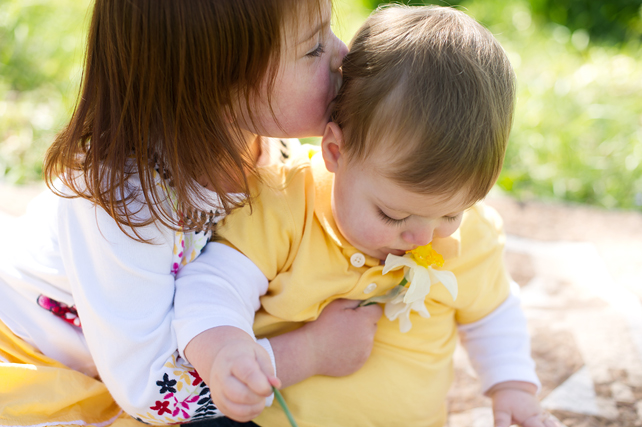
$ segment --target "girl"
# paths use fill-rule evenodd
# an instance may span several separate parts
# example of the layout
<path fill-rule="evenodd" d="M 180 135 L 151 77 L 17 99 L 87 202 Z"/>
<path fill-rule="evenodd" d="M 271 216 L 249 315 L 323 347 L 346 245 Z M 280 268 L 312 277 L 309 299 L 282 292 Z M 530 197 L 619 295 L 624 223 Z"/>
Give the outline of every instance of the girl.
<path fill-rule="evenodd" d="M 262 135 L 284 138 L 320 135 L 329 118 L 330 106 L 340 83 L 339 65 L 347 49 L 330 30 L 331 4 L 325 0 L 97 0 L 93 9 L 80 97 L 72 118 L 48 151 L 43 172 L 51 191 L 38 197 L 16 227 L 0 265 L 0 350 L 0 418 L 4 425 L 103 425 L 132 422 L 117 405 L 141 421 L 154 424 L 177 423 L 220 415 L 198 373 L 179 356 L 172 328 L 175 273 L 197 256 L 209 239 L 216 222 L 230 210 L 246 202 L 248 174 L 254 174 L 255 166 L 279 157 L 283 142 L 256 137 Z M 318 337 L 333 336 L 346 310 L 334 310 L 312 330 Z M 357 310 L 357 319 L 369 333 L 379 313 L 375 310 Z M 373 336 L 351 329 L 356 345 L 368 351 Z M 264 404 L 262 400 L 249 403 L 247 410 Z M 282 348 L 275 344 L 277 361 Z M 268 342 L 261 342 L 268 352 L 272 352 Z M 354 370 L 362 362 L 355 356 Z"/>

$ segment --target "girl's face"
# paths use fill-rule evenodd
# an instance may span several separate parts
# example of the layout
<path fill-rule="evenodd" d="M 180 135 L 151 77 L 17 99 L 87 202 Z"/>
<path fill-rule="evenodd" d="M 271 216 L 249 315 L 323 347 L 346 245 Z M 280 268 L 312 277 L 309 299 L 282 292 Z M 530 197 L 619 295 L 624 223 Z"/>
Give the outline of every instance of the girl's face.
<path fill-rule="evenodd" d="M 333 100 L 337 94 L 341 83 L 340 63 L 348 51 L 345 44 L 336 37 L 330 26 L 331 14 L 331 5 L 329 1 L 323 3 L 321 14 L 313 14 L 314 18 L 311 23 L 304 8 L 298 20 L 298 29 L 293 22 L 284 30 L 285 38 L 278 71 L 271 98 L 271 103 L 268 103 L 267 90 L 261 90 L 260 99 L 250 100 L 253 106 L 254 124 L 249 120 L 247 112 L 241 111 L 240 118 L 242 128 L 258 135 L 273 137 L 289 137 L 296 138 L 322 135 L 331 113 Z"/>

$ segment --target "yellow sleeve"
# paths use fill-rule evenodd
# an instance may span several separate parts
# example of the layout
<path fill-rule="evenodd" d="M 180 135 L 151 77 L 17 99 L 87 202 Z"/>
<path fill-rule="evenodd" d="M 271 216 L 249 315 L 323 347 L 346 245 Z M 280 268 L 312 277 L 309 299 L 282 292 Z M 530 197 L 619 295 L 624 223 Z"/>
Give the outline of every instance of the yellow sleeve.
<path fill-rule="evenodd" d="M 482 203 L 478 203 L 466 213 L 461 226 L 461 255 L 454 260 L 452 270 L 458 279 L 459 293 L 455 304 L 455 321 L 462 324 L 471 323 L 479 320 L 492 312 L 508 297 L 510 278 L 505 267 L 504 252 L 505 237 L 501 218 L 496 211 Z"/>
<path fill-rule="evenodd" d="M 261 182 L 252 182 L 251 204 L 235 210 L 227 216 L 217 231 L 218 240 L 237 249 L 255 263 L 270 281 L 274 279 L 278 273 L 289 267 L 300 243 L 305 222 L 306 208 L 306 177 L 309 173 L 309 167 L 290 167 L 277 165 L 261 170 Z"/>

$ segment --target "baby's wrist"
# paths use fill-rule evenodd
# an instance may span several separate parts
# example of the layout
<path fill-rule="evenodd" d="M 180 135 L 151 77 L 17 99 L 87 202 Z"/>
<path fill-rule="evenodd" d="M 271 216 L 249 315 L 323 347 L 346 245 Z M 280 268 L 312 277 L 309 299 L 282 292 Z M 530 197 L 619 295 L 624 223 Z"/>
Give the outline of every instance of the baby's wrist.
<path fill-rule="evenodd" d="M 324 368 L 325 368 L 324 364 L 319 356 L 321 351 L 318 347 L 318 332 L 313 328 L 311 323 L 306 323 L 300 330 L 304 337 L 305 347 L 304 345 L 308 371 L 310 376 L 319 375 L 325 375 Z"/>
<path fill-rule="evenodd" d="M 286 387 L 292 385 L 308 378 L 314 375 L 318 375 L 319 363 L 314 350 L 313 343 L 312 334 L 308 334 L 304 325 L 303 327 L 287 333 L 270 338 L 270 342 L 275 356 L 276 371 L 282 383 L 282 387 Z"/>
<path fill-rule="evenodd" d="M 492 398 L 494 394 L 500 391 L 510 390 L 526 392 L 535 396 L 537 393 L 538 387 L 534 384 L 529 382 L 521 381 L 504 381 L 506 382 L 501 382 L 494 385 L 487 391 L 486 391 L 485 395 Z"/>

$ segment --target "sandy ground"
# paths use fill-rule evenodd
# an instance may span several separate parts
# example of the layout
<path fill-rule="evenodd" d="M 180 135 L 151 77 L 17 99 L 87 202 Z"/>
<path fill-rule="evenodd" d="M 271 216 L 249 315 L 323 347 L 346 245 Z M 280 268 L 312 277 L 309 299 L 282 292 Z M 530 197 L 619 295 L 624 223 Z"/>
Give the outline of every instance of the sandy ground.
<path fill-rule="evenodd" d="M 642 213 L 609 211 L 589 207 L 537 202 L 522 203 L 493 194 L 486 202 L 498 210 L 504 219 L 507 234 L 506 259 L 511 275 L 520 286 L 522 301 L 532 337 L 532 352 L 542 384 L 541 397 L 544 406 L 567 427 L 625 427 L 642 426 L 642 266 Z M 479 384 L 462 350 L 457 352 L 455 384 L 449 395 L 450 427 L 493 427 L 489 398 L 480 397 Z"/>
<path fill-rule="evenodd" d="M 642 213 L 609 211 L 590 207 L 538 202 L 520 203 L 504 196 L 492 194 L 486 202 L 497 209 L 504 219 L 507 234 L 506 259 L 510 274 L 521 287 L 523 304 L 532 337 L 532 352 L 542 384 L 541 397 L 544 406 L 567 427 L 642 427 Z M 449 395 L 450 427 L 493 427 L 489 398 L 482 397 L 475 374 L 460 348 L 456 355 L 456 373 L 454 385 Z M 28 201 L 42 190 L 43 186 L 16 187 L 0 184 L 0 215 L 22 215 Z"/>

